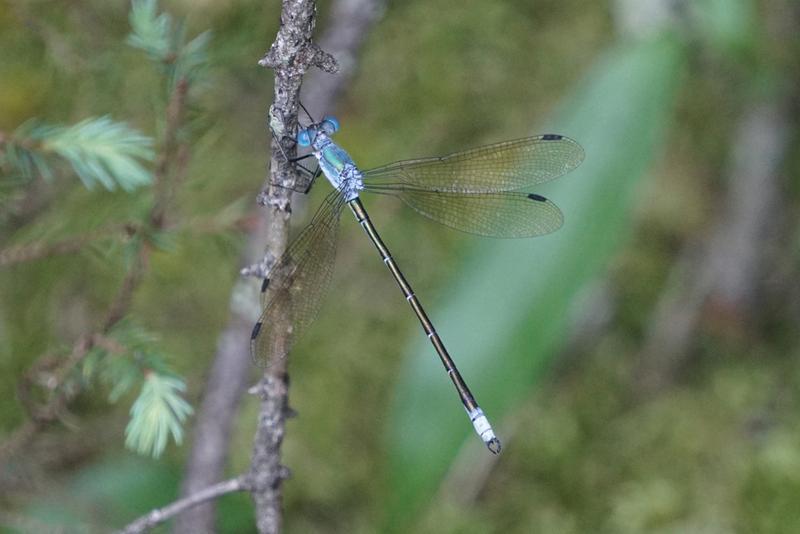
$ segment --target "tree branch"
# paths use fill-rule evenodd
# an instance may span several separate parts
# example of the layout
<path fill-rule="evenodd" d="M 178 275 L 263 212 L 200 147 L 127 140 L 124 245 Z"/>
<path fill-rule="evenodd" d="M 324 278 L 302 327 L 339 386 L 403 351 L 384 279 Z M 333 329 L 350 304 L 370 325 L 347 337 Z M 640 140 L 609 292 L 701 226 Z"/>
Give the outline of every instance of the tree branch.
<path fill-rule="evenodd" d="M 175 501 L 169 505 L 159 509 L 154 510 L 130 523 L 117 532 L 117 534 L 137 534 L 145 531 L 175 516 L 185 510 L 207 501 L 212 500 L 230 493 L 249 490 L 250 486 L 245 476 L 241 476 L 215 484 L 193 494 Z"/>
<path fill-rule="evenodd" d="M 113 225 L 80 235 L 72 236 L 56 242 L 50 243 L 39 241 L 21 245 L 10 246 L 0 251 L 0 267 L 41 259 L 46 257 L 76 252 L 88 245 L 97 241 L 111 237 L 120 236 L 128 238 L 138 230 L 136 223 L 125 223 Z"/>
<path fill-rule="evenodd" d="M 188 495 L 221 478 L 228 453 L 231 423 L 238 409 L 240 398 L 246 387 L 247 372 L 251 368 L 249 354 L 249 338 L 253 323 L 250 309 L 243 309 L 240 295 L 253 289 L 243 281 L 234 288 L 231 298 L 231 320 L 220 336 L 215 359 L 210 370 L 201 405 L 197 412 L 192 446 L 183 483 L 183 494 Z M 382 12 L 386 0 L 338 0 L 331 8 L 330 24 L 320 40 L 320 47 L 336 57 L 342 66 L 339 75 L 331 76 L 319 71 L 310 71 L 309 89 L 302 101 L 311 110 L 327 110 L 333 107 L 334 100 L 355 72 L 355 59 L 364 40 Z M 279 253 L 267 246 L 268 236 L 274 230 L 268 225 L 275 220 L 269 210 L 259 210 L 258 221 L 248 240 L 242 263 L 254 266 L 243 270 L 247 274 L 264 271 L 262 264 Z M 175 524 L 176 534 L 213 531 L 215 521 L 215 503 L 207 502 L 180 515 Z M 266 205 L 280 205 L 280 201 L 268 201 Z M 265 250 L 270 251 L 270 257 L 261 257 Z"/>
<path fill-rule="evenodd" d="M 671 274 L 668 287 L 656 308 L 636 374 L 639 393 L 644 396 L 655 394 L 670 385 L 689 356 L 696 332 L 704 318 L 715 318 L 721 323 L 728 323 L 729 331 L 745 332 L 758 300 L 766 265 L 763 250 L 764 244 L 774 232 L 774 215 L 780 208 L 779 192 L 780 170 L 789 141 L 788 104 L 786 99 L 777 98 L 751 106 L 740 121 L 732 143 L 732 158 L 729 175 L 730 184 L 722 211 L 713 232 L 705 242 L 688 245 Z"/>
<path fill-rule="evenodd" d="M 295 182 L 295 169 L 283 154 L 293 154 L 295 142 L 290 136 L 296 127 L 300 88 L 305 72 L 314 65 L 331 73 L 336 71 L 335 60 L 311 42 L 316 19 L 316 4 L 314 0 L 283 0 L 281 24 L 278 34 L 268 53 L 259 61 L 260 65 L 273 68 L 275 72 L 274 99 L 269 111 L 269 124 L 273 134 L 270 170 L 266 189 L 259 197 L 259 203 L 266 207 L 272 221 L 268 231 L 266 253 L 260 264 L 267 264 L 268 259 L 277 258 L 285 251 L 288 238 L 291 188 Z M 260 533 L 279 533 L 282 525 L 282 482 L 288 475 L 288 471 L 280 462 L 280 451 L 285 430 L 285 422 L 290 411 L 288 407 L 288 376 L 286 370 L 287 358 L 273 357 L 274 362 L 267 370 L 255 389 L 262 399 L 249 475 L 254 482 L 252 494 L 256 509 L 256 524 Z M 277 345 L 286 345 L 288 339 L 278 341 Z"/>

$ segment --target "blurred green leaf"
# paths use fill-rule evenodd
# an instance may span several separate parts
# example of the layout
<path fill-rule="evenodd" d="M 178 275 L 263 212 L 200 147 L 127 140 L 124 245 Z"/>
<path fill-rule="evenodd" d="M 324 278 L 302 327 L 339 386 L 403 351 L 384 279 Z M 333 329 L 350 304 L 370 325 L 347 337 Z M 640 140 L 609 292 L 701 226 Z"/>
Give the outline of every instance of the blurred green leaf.
<path fill-rule="evenodd" d="M 560 232 L 531 241 L 481 240 L 440 301 L 444 302 L 431 315 L 482 407 L 500 432 L 502 418 L 531 390 L 545 366 L 554 358 L 566 325 L 570 303 L 586 282 L 601 274 L 611 253 L 624 241 L 625 223 L 632 205 L 633 193 L 656 155 L 669 123 L 684 62 L 684 48 L 677 38 L 666 35 L 643 42 L 629 42 L 615 47 L 601 60 L 578 90 L 565 103 L 564 111 L 551 130 L 578 139 L 587 153 L 582 167 L 558 181 L 536 189 L 555 201 L 564 211 L 565 223 Z M 391 451 L 389 521 L 399 528 L 430 498 L 465 440 L 474 454 L 489 454 L 475 436 L 448 379 L 426 339 L 419 337 L 411 345 L 398 385 L 388 431 Z"/>
<path fill-rule="evenodd" d="M 711 46 L 726 54 L 739 54 L 752 50 L 756 43 L 756 33 L 755 22 L 757 20 L 755 4 L 750 0 L 703 0 L 689 4 L 694 20 L 695 26 L 701 35 L 706 38 Z"/>

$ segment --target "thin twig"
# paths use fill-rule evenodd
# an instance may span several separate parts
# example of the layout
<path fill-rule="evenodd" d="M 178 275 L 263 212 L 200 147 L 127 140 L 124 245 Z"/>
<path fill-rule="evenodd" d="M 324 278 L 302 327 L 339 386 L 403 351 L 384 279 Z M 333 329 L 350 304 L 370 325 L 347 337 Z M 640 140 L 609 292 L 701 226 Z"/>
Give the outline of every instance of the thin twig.
<path fill-rule="evenodd" d="M 15 454 L 29 443 L 37 433 L 51 423 L 63 418 L 67 405 L 79 394 L 78 390 L 64 387 L 70 371 L 84 359 L 95 343 L 94 336 L 88 337 L 81 336 L 74 344 L 68 359 L 58 359 L 49 355 L 42 356 L 35 362 L 33 367 L 27 371 L 17 387 L 17 397 L 30 418 L 27 422 L 13 431 L 0 446 L 0 465 L 4 464 Z M 42 405 L 34 400 L 33 389 L 42 384 L 50 396 Z"/>
<path fill-rule="evenodd" d="M 165 218 L 168 208 L 172 207 L 172 199 L 175 188 L 182 179 L 187 167 L 188 149 L 186 142 L 180 142 L 178 133 L 184 121 L 186 103 L 189 87 L 189 81 L 185 78 L 181 78 L 176 84 L 166 109 L 166 124 L 164 134 L 163 146 L 156 163 L 154 178 L 155 201 L 150 214 L 150 219 L 154 227 L 161 229 L 166 225 Z"/>
<path fill-rule="evenodd" d="M 120 529 L 116 534 L 137 534 L 152 528 L 177 515 L 183 511 L 204 502 L 215 499 L 230 493 L 250 490 L 250 486 L 245 476 L 240 476 L 215 484 L 193 494 L 175 501 L 169 505 L 162 508 L 153 510 Z"/>
<path fill-rule="evenodd" d="M 0 251 L 0 267 L 41 259 L 52 256 L 74 253 L 91 244 L 100 240 L 118 236 L 128 238 L 137 231 L 137 226 L 133 223 L 123 223 L 75 236 L 71 236 L 60 241 L 49 243 L 39 241 L 22 245 L 11 246 Z"/>
<path fill-rule="evenodd" d="M 136 235 L 141 229 L 141 225 L 137 222 L 126 222 L 78 235 L 70 236 L 59 241 L 51 242 L 38 241 L 20 245 L 14 245 L 0 250 L 0 267 L 5 267 L 16 264 L 39 260 L 50 257 L 75 253 L 90 245 L 106 239 L 114 239 L 118 241 L 125 241 Z M 221 217 L 217 215 L 195 217 L 181 221 L 170 221 L 162 223 L 161 229 L 170 232 L 180 232 L 185 231 L 194 234 L 218 234 L 228 231 L 247 231 L 258 225 L 257 217 L 251 214 L 246 214 L 231 218 Z"/>
<path fill-rule="evenodd" d="M 8 459 L 14 456 L 16 452 L 28 444 L 32 439 L 40 430 L 43 423 L 33 419 L 29 419 L 20 426 L 16 428 L 5 439 L 0 445 L 0 465 L 7 465 Z"/>
<path fill-rule="evenodd" d="M 181 78 L 175 85 L 166 109 L 166 124 L 163 145 L 158 157 L 154 173 L 154 202 L 149 215 L 149 220 L 154 228 L 160 230 L 166 226 L 165 217 L 171 201 L 175 180 L 185 172 L 187 161 L 185 157 L 180 158 L 185 149 L 180 148 L 184 143 L 179 143 L 178 133 L 182 124 L 189 85 L 187 79 Z M 124 316 L 128 309 L 135 290 L 139 285 L 147 269 L 151 248 L 149 244 L 144 243 L 133 265 L 127 272 L 120 289 L 108 312 L 102 331 L 106 333 Z"/>

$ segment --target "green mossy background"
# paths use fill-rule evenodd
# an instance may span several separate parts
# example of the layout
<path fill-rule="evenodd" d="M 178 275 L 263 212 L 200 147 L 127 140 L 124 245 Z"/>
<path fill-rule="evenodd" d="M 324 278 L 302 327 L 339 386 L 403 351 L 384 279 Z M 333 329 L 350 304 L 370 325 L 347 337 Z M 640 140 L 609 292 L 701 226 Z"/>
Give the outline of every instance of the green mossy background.
<path fill-rule="evenodd" d="M 344 214 L 333 285 L 316 324 L 291 354 L 291 403 L 300 416 L 290 421 L 283 451 L 294 476 L 285 484 L 286 532 L 660 532 L 796 532 L 800 527 L 800 348 L 797 331 L 798 301 L 766 291 L 764 304 L 742 333 L 704 328 L 679 379 L 656 398 L 637 398 L 634 369 L 653 313 L 683 246 L 710 233 L 723 196 L 733 128 L 750 101 L 798 78 L 799 41 L 776 39 L 771 22 L 792 2 L 734 0 L 693 2 L 694 38 L 673 31 L 652 40 L 618 35 L 612 2 L 410 0 L 391 4 L 364 44 L 357 73 L 334 111 L 342 123 L 339 141 L 364 168 L 552 130 L 574 136 L 588 152 L 582 168 L 545 189 L 565 213 L 565 228 L 542 239 L 499 243 L 453 232 L 430 223 L 389 198 L 365 199 L 373 219 L 440 329 L 501 436 L 511 436 L 501 457 L 488 465 L 431 350 L 421 342 L 416 322 L 360 229 Z M 160 91 L 158 78 L 142 55 L 126 45 L 128 2 L 0 1 L 0 131 L 11 131 L 30 117 L 68 124 L 105 113 L 155 137 L 164 125 L 152 113 Z M 122 446 L 131 398 L 110 406 L 99 387 L 84 394 L 71 406 L 74 428 L 53 428 L 40 435 L 21 461 L 3 468 L 0 495 L 0 530 L 30 533 L 47 526 L 71 532 L 108 531 L 176 496 L 188 445 L 170 447 L 160 460 L 138 457 Z M 159 7 L 186 19 L 190 36 L 211 29 L 211 65 L 191 106 L 195 132 L 187 178 L 175 201 L 181 217 L 208 217 L 225 210 L 253 210 L 267 160 L 266 112 L 272 96 L 272 75 L 255 64 L 275 37 L 279 12 L 278 2 L 194 2 L 173 0 Z M 8 267 L 0 272 L 0 438 L 23 423 L 25 415 L 14 397 L 19 377 L 43 352 L 69 344 L 101 317 L 123 275 L 119 245 L 104 243 L 74 254 Z M 236 233 L 201 234 L 173 234 L 171 249 L 155 253 L 131 311 L 136 320 L 159 337 L 163 351 L 189 387 L 188 398 L 196 407 L 228 308 L 244 237 Z M 139 214 L 149 193 L 87 191 L 74 179 L 62 179 L 39 187 L 47 209 L 34 220 L 12 228 L 4 216 L 0 246 L 73 234 Z M 613 287 L 614 313 L 599 337 L 579 346 L 568 345 L 570 314 L 579 310 L 584 287 L 599 279 Z M 798 272 L 796 140 L 782 171 L 785 214 L 775 219 L 776 232 L 784 233 L 774 284 Z M 228 472 L 235 474 L 248 465 L 258 405 L 248 397 L 237 420 Z M 255 532 L 249 497 L 237 494 L 220 500 L 220 532 Z M 317 186 L 308 201 L 297 201 L 293 223 L 298 230 L 326 191 Z M 514 296 L 515 308 L 476 287 L 494 276 L 496 290 Z M 503 269 L 517 257 L 530 272 L 515 278 Z M 420 425 L 420 436 L 396 435 L 410 421 Z M 328 3 L 320 3 L 319 35 L 328 25 Z M 470 345 L 494 347 L 471 358 Z M 403 407 L 402 399 L 416 399 L 422 406 Z M 441 408 L 420 402 L 441 397 Z"/>

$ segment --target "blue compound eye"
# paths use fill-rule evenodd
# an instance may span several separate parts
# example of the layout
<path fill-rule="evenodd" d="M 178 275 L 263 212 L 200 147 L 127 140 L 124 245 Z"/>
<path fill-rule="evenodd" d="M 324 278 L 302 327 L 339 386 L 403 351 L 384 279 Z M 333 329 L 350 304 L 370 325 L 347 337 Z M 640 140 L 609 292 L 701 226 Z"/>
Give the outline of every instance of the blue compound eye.
<path fill-rule="evenodd" d="M 303 147 L 307 147 L 311 145 L 311 136 L 309 130 L 305 129 L 298 132 L 297 137 L 297 143 Z"/>
<path fill-rule="evenodd" d="M 323 130 L 326 134 L 330 135 L 338 131 L 340 126 L 338 121 L 335 117 L 331 116 L 327 116 L 323 118 L 321 125 Z"/>

